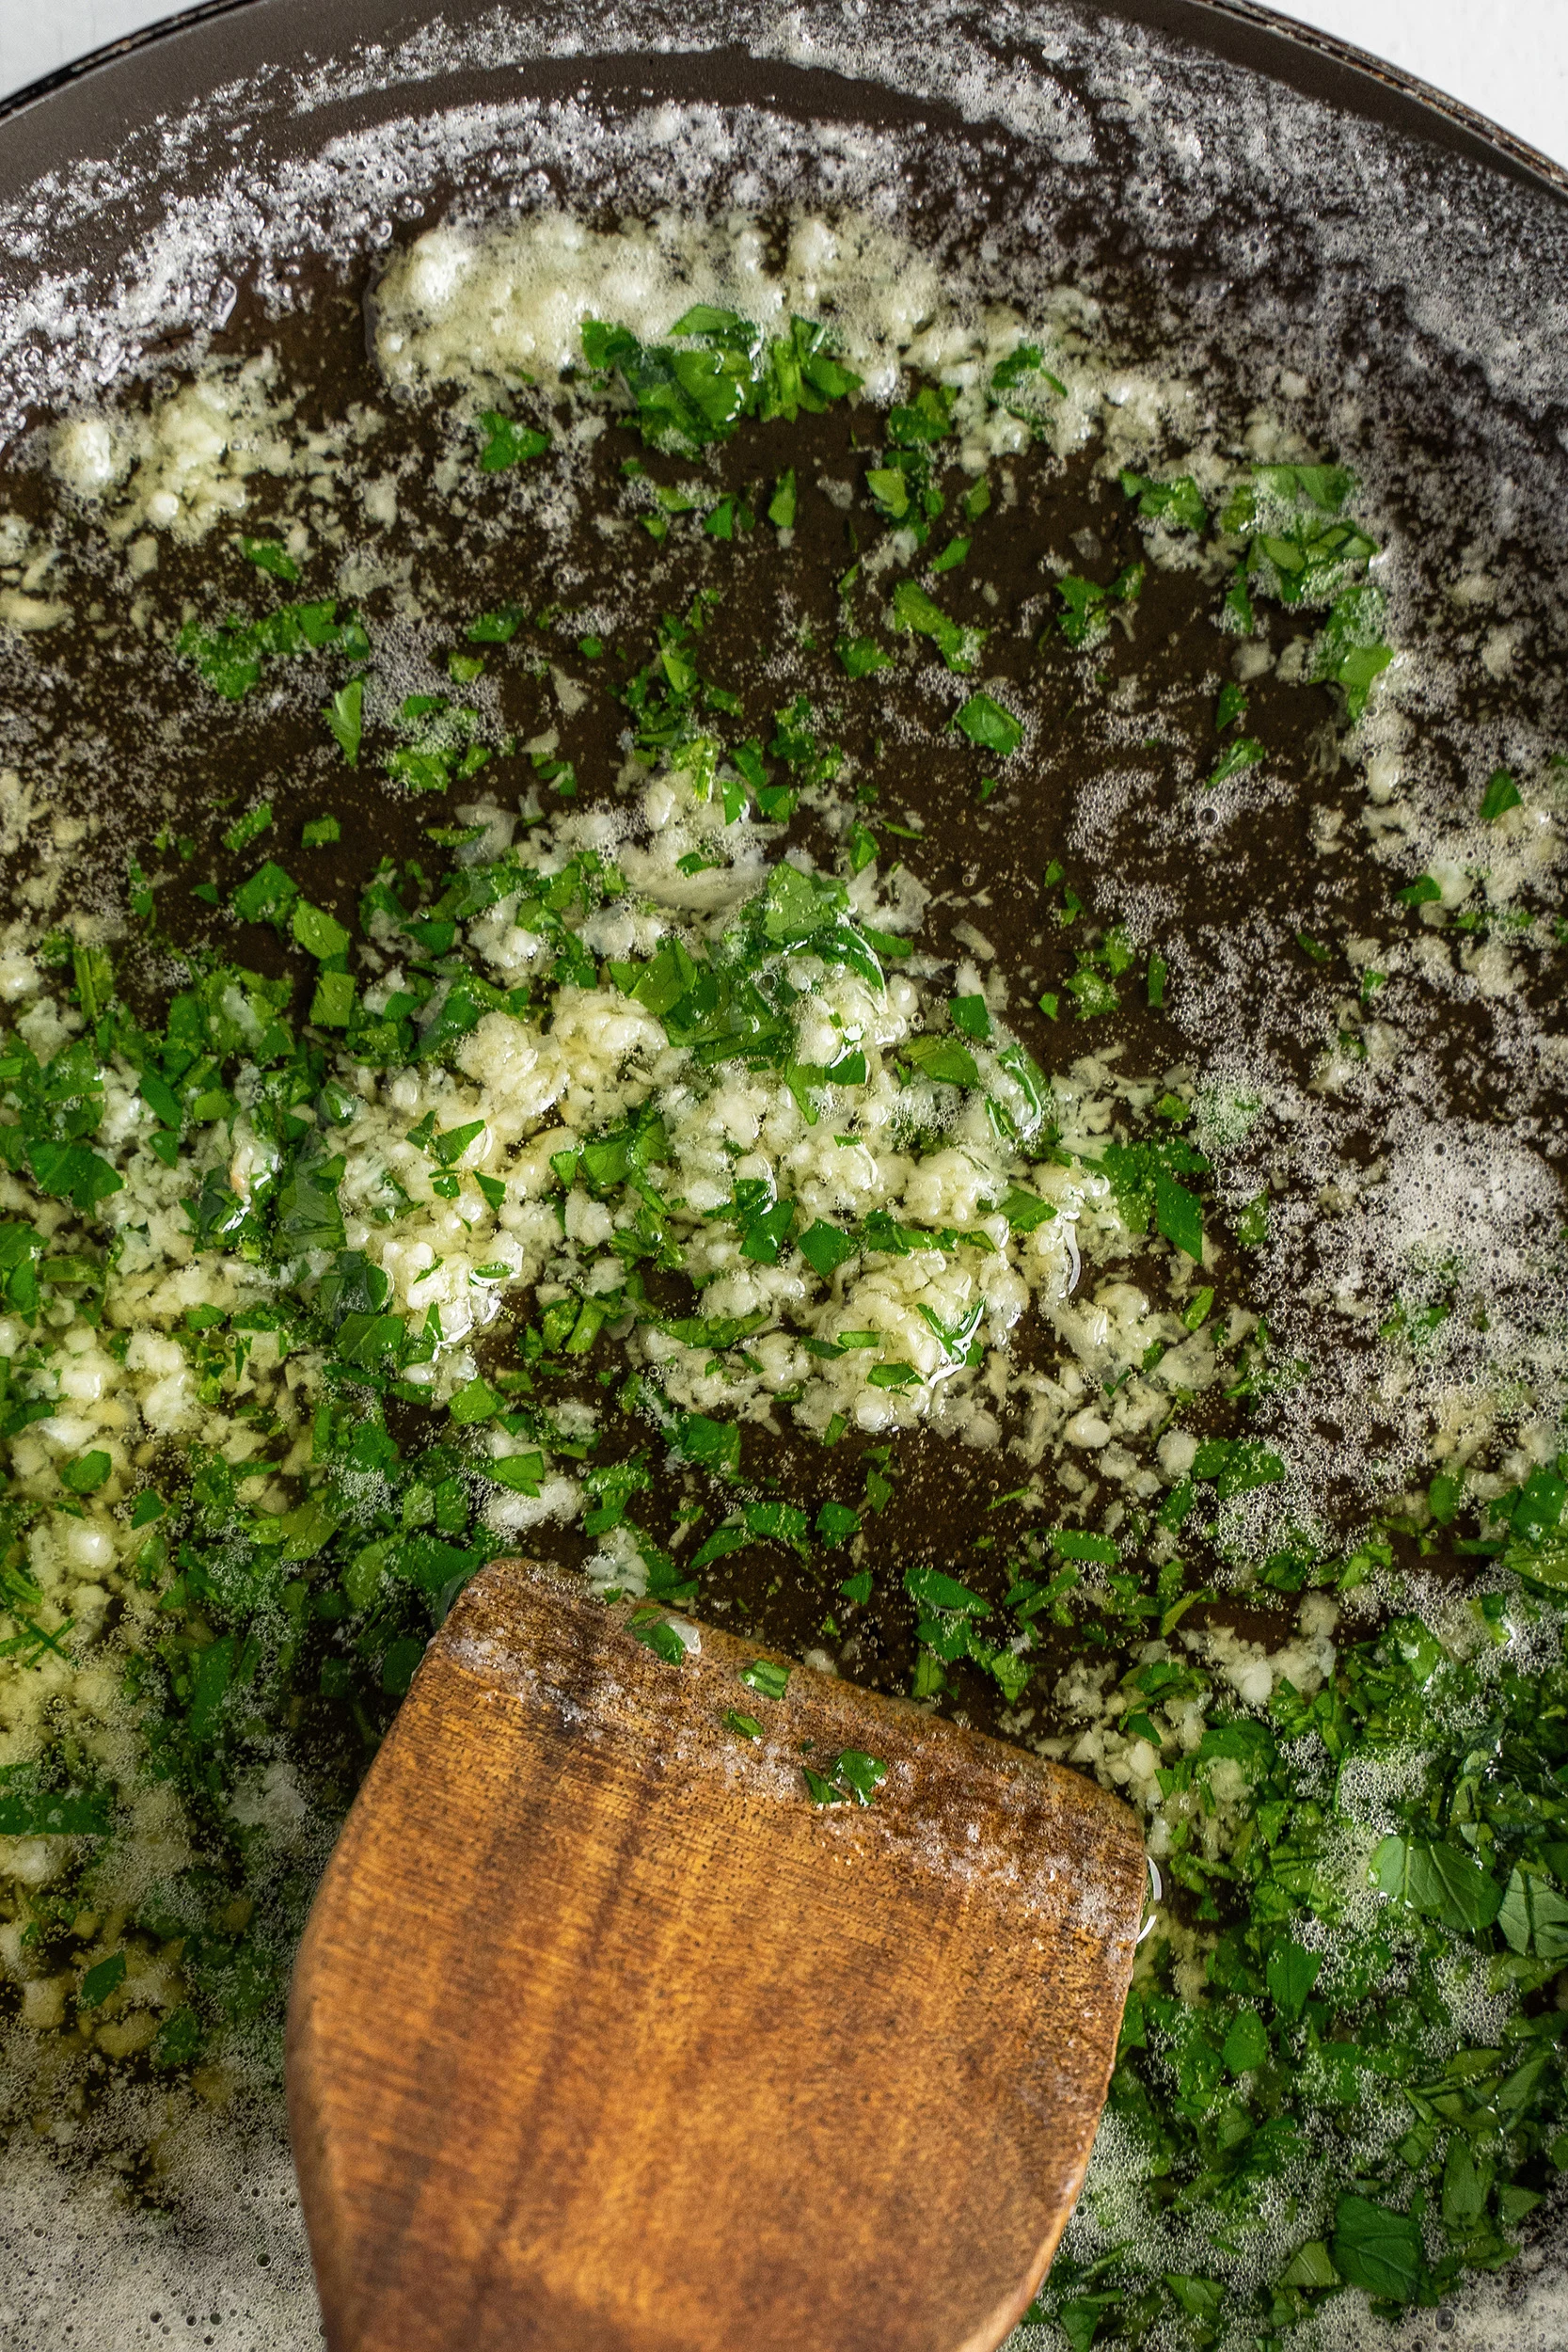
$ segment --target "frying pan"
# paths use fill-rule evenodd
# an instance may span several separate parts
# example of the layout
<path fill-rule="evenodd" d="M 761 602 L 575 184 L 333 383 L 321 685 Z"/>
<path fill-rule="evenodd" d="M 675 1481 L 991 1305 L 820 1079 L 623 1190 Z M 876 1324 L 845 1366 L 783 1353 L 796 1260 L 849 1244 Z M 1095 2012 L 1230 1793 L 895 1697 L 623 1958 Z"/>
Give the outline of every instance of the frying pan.
<path fill-rule="evenodd" d="M 1560 520 L 1568 492 L 1568 174 L 1458 105 L 1338 43 L 1234 0 L 927 0 L 768 9 L 740 0 L 631 0 L 603 14 L 567 0 L 450 0 L 439 11 L 383 0 L 217 0 L 70 68 L 0 108 L 0 451 L 13 450 L 40 417 L 178 355 L 185 364 L 245 318 L 284 314 L 325 271 L 362 287 L 379 252 L 451 207 L 536 202 L 546 186 L 590 205 L 653 200 L 681 184 L 689 201 L 898 184 L 910 217 L 941 248 L 956 211 L 1002 279 L 1021 250 L 1090 292 L 1129 351 L 1182 337 L 1196 373 L 1243 405 L 1275 386 L 1283 358 L 1300 379 L 1303 429 L 1333 438 L 1335 389 L 1354 382 L 1373 467 L 1401 483 L 1400 520 L 1434 580 L 1468 537 L 1489 532 L 1550 620 L 1567 585 Z M 285 2157 L 261 2119 L 238 2160 L 215 2141 L 202 2160 L 218 2187 L 194 2219 L 160 2236 L 88 2188 L 60 2208 L 58 2177 L 31 2156 L 14 2162 L 19 2192 L 0 2224 L 0 2335 L 21 2346 L 129 2345 L 178 2334 L 223 2344 L 314 2343 L 313 2307 Z M 1510 2280 L 1471 2298 L 1440 2342 L 1507 2340 L 1560 2344 L 1550 2266 L 1527 2260 Z M 1562 687 L 1546 665 L 1521 679 L 1544 723 L 1562 721 Z M 662 109 L 703 105 L 711 135 L 693 143 Z"/>

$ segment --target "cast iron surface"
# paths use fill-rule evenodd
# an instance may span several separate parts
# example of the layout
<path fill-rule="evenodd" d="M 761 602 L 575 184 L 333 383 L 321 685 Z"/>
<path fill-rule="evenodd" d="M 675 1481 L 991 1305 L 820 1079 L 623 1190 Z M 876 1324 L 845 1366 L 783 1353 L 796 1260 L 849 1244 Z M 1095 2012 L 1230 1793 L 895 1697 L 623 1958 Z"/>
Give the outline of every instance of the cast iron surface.
<path fill-rule="evenodd" d="M 245 163 L 261 170 L 401 115 L 527 92 L 564 98 L 584 90 L 613 119 L 666 97 L 701 97 L 909 133 L 916 123 L 980 152 L 983 134 L 942 102 L 748 53 L 744 12 L 718 8 L 694 51 L 659 52 L 657 40 L 692 38 L 686 12 L 645 8 L 634 19 L 641 45 L 626 56 L 546 57 L 451 72 L 401 68 L 386 88 L 330 90 L 309 113 L 290 110 L 285 63 L 323 51 L 322 9 L 302 0 L 239 0 L 241 5 L 197 11 L 12 102 L 0 121 L 0 201 L 13 199 L 41 177 L 120 143 L 150 164 L 158 143 L 150 126 L 235 77 L 277 68 L 274 97 L 261 90 L 246 117 Z M 1509 180 L 1524 229 L 1545 247 L 1561 233 L 1565 176 L 1450 104 L 1432 103 L 1405 79 L 1248 8 L 1148 5 L 1049 11 L 1064 22 L 1142 27 L 1329 104 L 1345 122 L 1424 143 L 1422 203 L 1453 189 L 1461 226 L 1466 194 Z M 1402 524 L 1429 548 L 1434 578 L 1456 557 L 1481 495 L 1471 486 L 1457 502 L 1441 469 L 1456 450 L 1502 472 L 1509 447 L 1559 469 L 1560 407 L 1498 388 L 1482 413 L 1478 393 L 1480 326 L 1454 358 L 1401 289 L 1375 278 L 1369 254 L 1367 299 L 1343 349 L 1368 373 L 1385 370 L 1406 406 L 1388 435 L 1411 460 Z M 1140 321 L 1182 306 L 1233 328 L 1251 291 L 1205 251 L 1173 255 L 1119 228 L 1117 215 L 1135 161 L 1132 142 L 1107 103 L 1069 62 L 1060 80 L 1081 96 L 1099 142 L 1091 166 L 1062 167 L 1064 242 L 1103 294 L 1112 326 L 1136 339 Z M 170 195 L 216 187 L 236 153 L 222 119 L 191 134 L 178 163 L 42 238 L 45 258 L 103 283 Z M 1293 183 L 1276 201 L 1243 190 L 1226 233 L 1250 231 L 1273 241 L 1258 284 L 1306 314 L 1319 287 L 1315 222 Z M 1004 897 L 1013 852 L 1037 873 L 1040 849 L 1075 779 L 1064 772 L 1033 834 L 1006 817 L 965 844 L 950 834 L 953 867 L 990 858 Z M 332 52 L 342 57 L 360 38 L 393 42 L 418 30 L 427 12 L 341 0 L 330 15 Z M 484 187 L 484 169 L 472 157 L 453 172 L 434 169 L 422 192 L 426 217 Z M 314 299 L 356 304 L 373 266 L 363 254 L 344 276 L 312 259 L 306 273 Z M 1034 172 L 990 136 L 986 167 L 999 215 L 1026 192 Z M 1223 878 L 1238 891 L 1279 870 L 1275 843 L 1245 842 Z M 263 308 L 245 284 L 219 351 L 244 349 L 269 329 Z M 323 387 L 365 360 L 343 314 L 324 341 Z M 1520 523 L 1520 561 L 1554 560 L 1546 501 Z M 0 287 L 15 294 L 40 262 L 16 245 L 0 266 Z M 1056 519 L 1065 533 L 1090 519 L 1072 503 L 1084 485 L 1069 481 Z M 318 895 L 347 908 L 356 880 L 344 866 Z M 771 1637 L 798 1645 L 810 1630 L 790 1621 L 783 1604 Z M 309 321 L 296 317 L 281 330 L 297 350 L 310 343 Z M 866 1669 L 896 1679 L 907 1662 L 893 1650 Z M 1473 318 L 1482 323 L 1494 291 L 1478 276 Z M 288 712 L 273 752 L 280 768 L 292 757 Z M 459 25 L 490 15 L 476 3 L 445 11 Z M 1527 660 L 1522 679 L 1495 697 L 1500 725 L 1509 696 L 1530 686 Z M 301 811 L 321 780 L 300 765 Z M 1246 404 L 1239 382 L 1220 389 L 1239 410 Z M 1306 1001 L 1317 979 L 1307 971 L 1294 982 Z M 1507 292 L 1506 255 L 1495 289 L 1499 306 Z M 181 363 L 188 347 L 177 340 L 166 355 Z M 1335 785 L 1352 807 L 1351 778 Z"/>

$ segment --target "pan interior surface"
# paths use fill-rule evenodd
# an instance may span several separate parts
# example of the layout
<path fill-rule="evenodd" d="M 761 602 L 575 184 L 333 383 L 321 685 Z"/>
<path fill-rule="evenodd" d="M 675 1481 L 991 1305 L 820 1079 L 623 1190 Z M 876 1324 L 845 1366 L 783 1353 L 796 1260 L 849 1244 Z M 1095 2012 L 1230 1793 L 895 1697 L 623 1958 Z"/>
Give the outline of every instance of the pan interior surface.
<path fill-rule="evenodd" d="M 1164 1972 L 1131 2015 L 1128 2079 L 1180 2079 L 1217 2177 L 1231 2184 L 1233 2241 L 1199 2245 L 1177 2208 L 1138 2246 L 1160 2326 L 1208 2328 L 1247 2260 L 1249 2205 L 1278 2245 L 1301 2241 L 1270 2324 L 1303 2342 L 1370 2342 L 1448 2239 L 1355 2254 L 1394 2192 L 1346 2180 L 1373 2217 L 1297 2228 L 1288 2133 L 1259 2140 L 1244 2177 L 1227 2151 L 1270 2121 L 1262 2049 L 1238 2019 L 1279 2014 L 1347 2099 L 1408 2112 L 1437 2205 L 1491 2231 L 1524 2220 L 1492 2179 L 1510 2101 L 1536 2096 L 1557 1994 L 1552 1867 L 1487 1874 L 1496 1835 L 1479 1794 L 1513 1734 L 1497 1724 L 1457 1760 L 1435 1845 L 1411 1826 L 1412 1717 L 1393 1765 L 1351 1737 L 1322 1692 L 1364 1650 L 1364 1688 L 1513 1643 L 1519 1675 L 1555 1705 L 1562 1473 L 1562 197 L 1324 95 L 1269 79 L 1157 26 L 1065 6 L 800 14 L 714 9 L 697 33 L 657 8 L 341 12 L 356 30 L 322 39 L 289 0 L 253 0 L 0 123 L 4 853 L 20 909 L 8 953 L 52 921 L 171 984 L 125 946 L 127 879 L 156 866 L 170 936 L 228 925 L 196 885 L 227 896 L 267 854 L 263 803 L 327 920 L 349 925 L 374 861 L 487 822 L 502 770 L 544 831 L 626 759 L 615 575 L 683 557 L 683 628 L 703 582 L 745 582 L 689 640 L 746 676 L 769 783 L 797 793 L 819 868 L 839 852 L 879 937 L 942 951 L 920 986 L 970 1065 L 1017 1040 L 1058 1086 L 1053 1159 L 1031 1164 L 1081 1188 L 1085 1160 L 1141 1148 L 1165 1354 L 1212 1348 L 1186 1448 L 1151 1421 L 1097 1470 L 1139 1379 L 1109 1352 L 1069 1400 L 1053 1357 L 1020 1358 L 1037 1401 L 899 1421 L 902 1375 L 847 1387 L 856 1351 L 832 1337 L 776 1408 L 748 1388 L 747 1473 L 733 1513 L 650 1425 L 660 1508 L 626 1481 L 556 1526 L 563 1556 L 606 1584 L 636 1573 L 634 1534 L 678 1559 L 682 1506 L 746 1527 L 711 1590 L 746 1605 L 762 1641 L 1053 1743 L 1148 1806 L 1192 1820 L 1161 1934 Z M 6 2167 L 0 2314 L 20 2344 L 320 2340 L 283 2138 L 271 2034 L 297 1922 L 399 1670 L 374 1659 L 365 1727 L 329 1675 L 309 1704 L 337 1706 L 317 1784 L 259 1748 L 225 1833 L 266 1858 L 255 1932 L 239 1912 L 160 1913 L 151 1863 L 44 1971 L 24 1920 L 44 1915 L 100 1834 L 30 1829 L 9 1782 Z M 863 259 L 837 281 L 842 343 L 870 390 L 695 463 L 619 436 L 583 436 L 579 533 L 514 472 L 504 425 L 534 398 L 581 421 L 556 356 L 512 341 L 498 289 L 578 270 L 588 286 L 597 239 L 652 236 L 647 344 L 674 286 L 740 308 L 744 277 L 788 312 L 824 222 Z M 167 626 L 214 636 L 229 599 L 335 593 L 384 616 L 400 694 L 425 699 L 466 675 L 411 610 L 442 516 L 471 522 L 476 562 L 441 589 L 465 616 L 561 606 L 538 627 L 534 706 L 347 770 L 315 687 L 271 691 L 254 736 L 167 646 L 137 676 L 137 596 Z M 971 405 L 995 511 L 960 527 L 957 475 L 919 593 L 989 639 L 972 657 L 909 598 L 890 625 L 870 583 L 791 615 L 812 644 L 753 647 L 779 562 L 771 532 L 836 584 L 891 523 L 861 487 L 895 384 L 942 381 Z M 1144 500 L 1180 457 L 1206 513 L 1259 467 L 1338 464 L 1354 500 L 1322 482 L 1290 489 L 1365 529 L 1358 580 L 1382 598 L 1384 637 L 1347 639 L 1318 669 L 1324 612 L 1276 596 L 1253 638 L 1214 619 L 1234 584 L 1212 541 Z M 1465 2027 L 1406 2089 L 1308 2004 L 1329 1945 L 1375 1948 L 1391 1903 L 1441 1924 L 1473 1883 L 1431 1887 L 1429 1852 L 1458 1853 L 1509 1905 L 1444 2018 Z M 1281 1899 L 1277 1965 L 1224 1942 L 1237 1873 L 1200 1822 L 1240 1814 L 1265 1742 L 1318 1741 L 1323 1804 L 1354 1819 L 1329 1863 L 1303 1847 Z M 1069 2250 L 1071 2340 L 1131 2324 L 1149 2125 L 1131 2094 L 1104 2127 Z M 122 1931 L 169 1956 L 206 1937 L 215 2040 L 112 2065 L 119 1982 L 95 2001 L 87 1979 Z M 1543 2217 L 1496 2280 L 1472 2278 L 1441 2341 L 1561 2341 L 1560 2293 Z M 322 437 L 308 580 L 233 554 L 235 533 L 274 533 L 269 437 Z M 784 723 L 803 680 L 846 680 L 843 785 Z M 245 387 L 218 430 L 245 461 L 183 472 L 194 385 Z M 5 1720 L 7 1765 L 70 1693 L 47 1656 Z M 57 541 L 72 563 L 99 544 L 94 597 L 50 620 Z M 150 1540 L 126 1484 L 113 1539 L 130 1589 Z M 537 1497 L 503 1484 L 484 1506 L 496 1539 L 517 1540 Z M 260 901 L 244 957 L 269 977 L 290 973 Z M 835 1506 L 856 1521 L 844 1555 L 794 1556 Z M 94 95 L 166 74 L 166 120 Z M 512 640 L 471 628 L 456 660 L 501 674 Z M 28 2019 L 72 2035 L 67 2101 Z M 820 1396 L 809 1469 L 774 1455 Z M 1065 1625 L 1086 1595 L 1108 1677 Z M 646 961 L 652 943 L 595 935 L 605 965 Z M 1539 2148 L 1522 2196 L 1555 2195 L 1556 2158 Z M 994 530 L 996 605 L 967 589 Z M 420 759 L 436 759 L 445 802 L 409 798 Z M 427 1535 L 463 1557 L 433 1480 Z M 1110 1104 L 1095 1144 L 1060 1104 Z M 1222 2003 L 1227 2029 L 1209 2042 L 1181 2021 Z M 1152 1295 L 1150 1266 L 1131 1251 L 1115 1279 Z M 1026 331 L 1054 338 L 1037 368 L 1015 361 Z M 553 595 L 541 547 L 578 566 Z M 551 221 L 571 225 L 570 262 L 546 248 Z"/>

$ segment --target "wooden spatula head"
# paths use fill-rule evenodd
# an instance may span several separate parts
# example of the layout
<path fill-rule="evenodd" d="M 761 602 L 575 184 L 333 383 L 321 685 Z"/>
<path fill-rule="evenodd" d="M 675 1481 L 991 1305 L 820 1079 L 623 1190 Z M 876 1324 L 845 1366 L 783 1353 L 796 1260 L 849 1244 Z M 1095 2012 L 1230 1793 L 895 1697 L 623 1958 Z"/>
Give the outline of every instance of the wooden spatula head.
<path fill-rule="evenodd" d="M 1044 2271 L 1080 2187 L 1113 2059 L 1145 1889 L 1143 1842 L 1130 1811 L 1078 1774 L 805 1668 L 772 1700 L 740 1680 L 758 1651 L 705 1627 L 697 1648 L 668 1663 L 578 1584 L 511 1561 L 476 1579 L 432 1645 L 343 1829 L 300 1947 L 289 2016 L 289 2098 L 295 2156 L 331 2352 L 985 2352 L 1015 2324 Z M 845 1753 L 886 1765 L 870 1804 L 855 1802 L 856 1766 Z M 735 1711 L 762 1724 L 760 1740 L 725 1721 Z"/>

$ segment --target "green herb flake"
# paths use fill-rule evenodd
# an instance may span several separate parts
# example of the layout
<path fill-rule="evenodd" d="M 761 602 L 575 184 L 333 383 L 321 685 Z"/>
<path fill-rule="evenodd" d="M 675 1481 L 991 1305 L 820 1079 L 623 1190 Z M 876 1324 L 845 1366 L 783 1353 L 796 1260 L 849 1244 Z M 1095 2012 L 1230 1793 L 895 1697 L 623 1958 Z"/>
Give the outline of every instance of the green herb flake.
<path fill-rule="evenodd" d="M 892 603 L 892 625 L 896 630 L 925 635 L 932 640 L 949 670 L 960 675 L 972 674 L 989 631 L 955 623 L 916 582 L 905 580 L 896 583 Z"/>
<path fill-rule="evenodd" d="M 508 607 L 481 614 L 467 625 L 465 633 L 469 642 L 489 644 L 505 644 L 510 643 L 528 617 L 520 608 Z"/>
<path fill-rule="evenodd" d="M 1061 400 L 1069 396 L 1066 383 L 1046 366 L 1040 347 L 1024 341 L 993 369 L 989 389 L 990 400 L 1038 432 L 1051 405 L 1050 395 Z"/>
<path fill-rule="evenodd" d="M 1006 1217 L 1011 1232 L 1022 1236 L 1027 1234 L 1056 1216 L 1057 1211 L 1053 1204 L 1024 1187 L 1015 1185 L 1010 1187 L 999 1204 L 1000 1213 Z"/>
<path fill-rule="evenodd" d="M 895 667 L 893 659 L 873 637 L 866 635 L 852 637 L 842 635 L 834 643 L 835 655 L 848 678 L 860 678 Z"/>
<path fill-rule="evenodd" d="M 1492 823 L 1509 810 L 1522 804 L 1522 797 L 1515 780 L 1507 770 L 1500 768 L 1492 772 L 1480 805 L 1479 815 L 1481 822 Z"/>
<path fill-rule="evenodd" d="M 110 1455 L 102 1450 L 94 1450 L 74 1457 L 60 1467 L 61 1482 L 74 1494 L 84 1496 L 96 1492 L 109 1477 L 113 1467 Z"/>
<path fill-rule="evenodd" d="M 992 1025 L 985 997 L 977 993 L 949 999 L 949 1013 L 955 1027 L 973 1040 L 985 1042 L 990 1037 Z"/>
<path fill-rule="evenodd" d="M 290 583 L 296 582 L 300 577 L 300 566 L 279 541 L 241 535 L 239 542 L 245 559 L 265 573 Z"/>
<path fill-rule="evenodd" d="M 311 999 L 309 1019 L 318 1026 L 345 1029 L 351 1025 L 356 1001 L 357 990 L 356 980 L 347 972 L 332 970 L 321 972 Z"/>
<path fill-rule="evenodd" d="M 541 1493 L 546 1473 L 546 1465 L 544 1455 L 536 1451 L 493 1457 L 484 1463 L 484 1475 L 510 1491 L 535 1498 Z"/>
<path fill-rule="evenodd" d="M 80 2007 L 84 2010 L 92 2010 L 102 2006 L 125 1979 L 127 1969 L 127 1959 L 125 1951 L 118 1951 L 87 1969 L 82 1980 L 79 1998 Z"/>
<path fill-rule="evenodd" d="M 1199 1198 L 1162 1169 L 1156 1172 L 1154 1184 L 1155 1224 L 1159 1232 L 1178 1249 L 1201 1265 L 1203 1257 L 1203 1209 Z"/>
<path fill-rule="evenodd" d="M 1120 1557 L 1119 1548 L 1113 1538 L 1084 1530 L 1058 1529 L 1053 1532 L 1049 1539 L 1053 1550 L 1064 1559 L 1110 1566 L 1117 1565 Z"/>
<path fill-rule="evenodd" d="M 1077 1018 L 1084 1020 L 1104 1016 L 1118 1010 L 1120 998 L 1113 980 L 1097 968 L 1093 961 L 1084 961 L 1065 983 L 1066 990 L 1073 998 Z"/>
<path fill-rule="evenodd" d="M 1182 529 L 1200 535 L 1208 529 L 1209 514 L 1195 480 L 1188 474 L 1163 483 L 1126 469 L 1118 476 L 1123 493 L 1131 500 L 1136 500 L 1140 518 L 1163 522 L 1169 530 Z"/>
<path fill-rule="evenodd" d="M 362 680 L 356 679 L 336 690 L 323 711 L 328 729 L 342 754 L 346 764 L 352 768 L 357 768 L 362 737 L 364 687 Z"/>
<path fill-rule="evenodd" d="M 506 1409 L 505 1399 L 481 1376 L 476 1377 L 455 1391 L 449 1404 L 450 1418 L 459 1426 L 476 1425 L 494 1419 Z"/>
<path fill-rule="evenodd" d="M 1215 764 L 1201 788 L 1207 792 L 1263 761 L 1267 755 L 1264 746 L 1256 739 L 1241 737 L 1234 740 Z"/>
<path fill-rule="evenodd" d="M 1101 643 L 1110 631 L 1110 605 L 1135 601 L 1141 591 L 1146 571 L 1140 563 L 1124 567 L 1109 583 L 1101 584 L 1080 576 L 1067 574 L 1058 579 L 1055 587 L 1063 608 L 1056 617 L 1056 626 L 1062 637 L 1074 647 L 1087 652 Z"/>
<path fill-rule="evenodd" d="M 488 473 L 503 470 L 543 455 L 551 447 L 551 437 L 546 433 L 516 422 L 500 412 L 493 409 L 481 413 L 478 422 L 485 437 L 478 460 L 480 469 Z"/>
<path fill-rule="evenodd" d="M 1232 582 L 1224 599 L 1221 614 L 1221 627 L 1230 633 L 1249 636 L 1253 634 L 1256 626 L 1255 613 L 1247 583 L 1246 566 L 1244 561 L 1237 564 Z"/>
<path fill-rule="evenodd" d="M 850 829 L 845 844 L 849 860 L 851 874 L 858 874 L 879 858 L 879 847 L 876 834 L 864 826 L 857 822 Z"/>
<path fill-rule="evenodd" d="M 237 820 L 223 835 L 223 847 L 231 853 L 236 853 L 271 828 L 274 820 L 271 803 L 262 803 Z"/>
<path fill-rule="evenodd" d="M 1275 1944 L 1267 1956 L 1266 1978 L 1268 1991 L 1277 2009 L 1290 2024 L 1298 2023 L 1323 1964 L 1323 1954 L 1307 1948 L 1287 1936 Z"/>
<path fill-rule="evenodd" d="M 836 1269 L 858 1254 L 859 1245 L 848 1235 L 827 1221 L 817 1220 L 797 1238 L 796 1247 L 822 1279 L 829 1280 Z"/>
<path fill-rule="evenodd" d="M 1544 1960 L 1560 1962 L 1568 1958 L 1568 1903 L 1543 1875 L 1515 1867 L 1512 1873 L 1496 1922 L 1510 1947 L 1518 1954 L 1532 1954 Z"/>
<path fill-rule="evenodd" d="M 1267 1239 L 1269 1198 L 1266 1190 L 1259 1193 L 1245 1208 L 1236 1221 L 1234 1232 L 1238 1245 L 1243 1248 L 1259 1248 Z"/>
<path fill-rule="evenodd" d="M 955 1038 L 924 1034 L 907 1040 L 902 1049 L 907 1059 L 925 1075 L 938 1082 L 963 1088 L 976 1088 L 980 1083 L 979 1069 L 971 1051 Z"/>
<path fill-rule="evenodd" d="M 991 1615 L 991 1604 L 982 1596 L 943 1572 L 927 1566 L 915 1566 L 907 1570 L 904 1579 L 906 1593 L 923 1609 L 948 1613 L 982 1618 Z"/>
<path fill-rule="evenodd" d="M 866 1806 L 874 1802 L 878 1788 L 886 1777 L 888 1768 L 884 1762 L 862 1751 L 847 1749 L 839 1754 L 833 1768 L 832 1778 L 837 1786 L 847 1792 L 855 1802 Z"/>
<path fill-rule="evenodd" d="M 635 1640 L 647 1648 L 664 1663 L 679 1666 L 684 1664 L 688 1654 L 687 1646 L 676 1628 L 662 1617 L 634 1617 L 627 1622 L 626 1629 Z"/>
<path fill-rule="evenodd" d="M 1410 2304 L 1418 2298 L 1424 2268 L 1420 2224 L 1412 2217 L 1359 2195 L 1348 2194 L 1338 2198 L 1331 2247 L 1332 2264 L 1340 2277 L 1372 2296 L 1389 2301 Z"/>
<path fill-rule="evenodd" d="M 1391 1835 L 1382 1839 L 1369 1865 L 1370 1881 L 1386 1895 L 1459 1932 L 1474 1934 L 1496 1919 L 1503 1903 L 1504 1890 L 1466 1851 L 1449 1844 Z"/>
<path fill-rule="evenodd" d="M 291 918 L 291 930 L 295 943 L 320 961 L 344 954 L 351 944 L 350 933 L 328 914 L 300 898 L 293 902 Z"/>
<path fill-rule="evenodd" d="M 960 707 L 951 723 L 978 748 L 1006 758 L 1018 749 L 1023 739 L 1023 724 L 987 692 L 976 691 Z"/>

